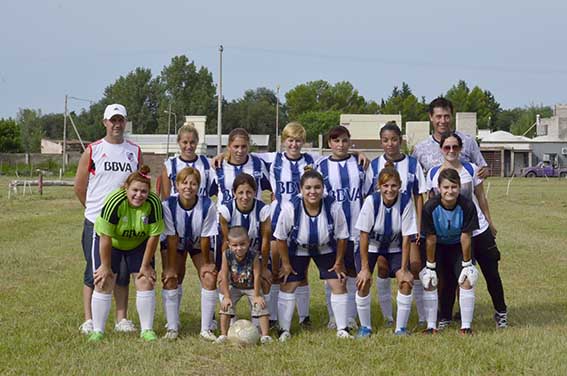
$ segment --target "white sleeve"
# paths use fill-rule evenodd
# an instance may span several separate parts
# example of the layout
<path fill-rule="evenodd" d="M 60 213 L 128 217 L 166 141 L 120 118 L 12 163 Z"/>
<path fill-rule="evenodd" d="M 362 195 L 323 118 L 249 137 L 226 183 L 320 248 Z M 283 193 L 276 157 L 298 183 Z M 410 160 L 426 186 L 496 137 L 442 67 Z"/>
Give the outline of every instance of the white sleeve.
<path fill-rule="evenodd" d="M 483 179 L 479 178 L 478 176 L 478 172 L 480 168 L 475 164 L 471 164 L 473 168 L 474 173 L 472 178 L 473 180 L 474 187 L 475 187 L 483 183 Z"/>
<path fill-rule="evenodd" d="M 415 177 L 417 181 L 419 194 L 422 194 L 427 192 L 428 190 L 427 183 L 421 166 L 418 161 L 416 168 L 416 172 Z"/>
<path fill-rule="evenodd" d="M 217 211 L 216 207 L 213 202 L 210 206 L 207 214 L 201 228 L 201 237 L 209 237 L 218 235 Z"/>
<path fill-rule="evenodd" d="M 218 210 L 219 213 L 229 224 L 231 220 L 231 214 L 228 209 L 225 205 L 219 205 Z"/>
<path fill-rule="evenodd" d="M 272 188 L 272 191 L 275 193 L 277 190 L 277 186 L 275 178 L 274 165 L 274 163 L 273 162 L 270 166 L 269 173 L 269 181 Z"/>
<path fill-rule="evenodd" d="M 276 239 L 281 240 L 287 240 L 290 232 L 293 226 L 294 217 L 293 219 L 294 209 L 292 205 L 286 202 L 287 203 L 282 203 L 282 209 L 273 235 Z"/>
<path fill-rule="evenodd" d="M 253 152 L 251 154 L 261 159 L 263 162 L 268 163 L 270 164 L 274 162 L 275 158 L 276 152 L 272 152 L 260 153 Z"/>
<path fill-rule="evenodd" d="M 172 236 L 176 235 L 176 230 L 174 226 L 172 215 L 167 201 L 163 201 L 162 203 L 163 211 L 163 216 L 165 227 L 164 231 L 162 234 L 165 236 Z"/>
<path fill-rule="evenodd" d="M 332 214 L 334 218 L 334 233 L 335 239 L 339 240 L 343 239 L 347 239 L 350 237 L 348 225 L 346 221 L 346 218 L 341 206 L 335 202 L 332 209 Z"/>
<path fill-rule="evenodd" d="M 434 188 L 432 182 L 432 170 L 430 169 L 427 174 L 426 183 L 426 189 L 427 191 L 431 191 Z"/>
<path fill-rule="evenodd" d="M 260 221 L 263 222 L 269 219 L 270 218 L 271 208 L 270 210 L 271 206 L 269 205 L 265 205 L 260 211 Z"/>
<path fill-rule="evenodd" d="M 411 200 L 407 203 L 402 216 L 402 236 L 407 236 L 417 234 L 416 213 L 415 206 Z"/>
<path fill-rule="evenodd" d="M 373 200 L 372 196 L 368 196 L 365 200 L 361 209 L 359 216 L 355 225 L 355 228 L 359 230 L 367 233 L 371 232 L 374 226 L 376 220 L 374 214 Z"/>

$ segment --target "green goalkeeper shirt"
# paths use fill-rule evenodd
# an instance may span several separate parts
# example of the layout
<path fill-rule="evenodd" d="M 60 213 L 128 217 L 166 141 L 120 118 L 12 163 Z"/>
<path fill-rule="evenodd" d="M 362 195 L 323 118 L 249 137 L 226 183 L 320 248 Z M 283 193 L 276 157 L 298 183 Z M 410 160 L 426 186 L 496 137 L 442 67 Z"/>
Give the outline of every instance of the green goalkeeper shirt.
<path fill-rule="evenodd" d="M 164 229 L 163 215 L 161 202 L 158 196 L 154 193 L 150 192 L 145 203 L 137 208 L 131 206 L 127 199 L 126 190 L 119 188 L 108 195 L 106 199 L 100 215 L 96 220 L 95 225 L 95 230 L 98 235 L 106 235 L 112 237 L 112 247 L 124 251 L 132 250 L 141 244 L 150 237 L 160 235 Z"/>

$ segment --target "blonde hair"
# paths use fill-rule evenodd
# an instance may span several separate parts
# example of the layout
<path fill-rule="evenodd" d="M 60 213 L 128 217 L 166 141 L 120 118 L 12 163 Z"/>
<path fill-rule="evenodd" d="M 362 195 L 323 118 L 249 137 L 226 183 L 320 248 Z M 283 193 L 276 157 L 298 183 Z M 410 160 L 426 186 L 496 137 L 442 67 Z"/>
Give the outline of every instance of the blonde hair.
<path fill-rule="evenodd" d="M 185 167 L 177 174 L 176 178 L 176 182 L 177 184 L 181 184 L 188 176 L 194 176 L 198 186 L 200 186 L 201 181 L 201 177 L 200 172 L 196 169 L 192 167 Z"/>
<path fill-rule="evenodd" d="M 197 130 L 195 127 L 193 122 L 191 122 L 184 125 L 180 128 L 179 128 L 177 136 L 177 142 L 179 142 L 181 137 L 181 134 L 185 133 L 189 133 L 193 134 L 197 141 L 199 140 L 199 135 Z"/>
<path fill-rule="evenodd" d="M 305 141 L 306 137 L 306 131 L 304 127 L 298 122 L 290 122 L 283 128 L 281 136 L 283 141 L 284 139 L 290 138 L 301 139 L 299 140 Z"/>

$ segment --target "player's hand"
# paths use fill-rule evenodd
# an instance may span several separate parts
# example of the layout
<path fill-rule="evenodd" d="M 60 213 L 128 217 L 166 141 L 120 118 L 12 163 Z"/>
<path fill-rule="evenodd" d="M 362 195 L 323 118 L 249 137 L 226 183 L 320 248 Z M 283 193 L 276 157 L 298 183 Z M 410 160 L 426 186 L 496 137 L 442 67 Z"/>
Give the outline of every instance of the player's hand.
<path fill-rule="evenodd" d="M 437 286 L 437 282 L 436 263 L 426 262 L 426 267 L 421 270 L 419 274 L 420 279 L 425 290 L 426 289 L 434 288 Z"/>
<path fill-rule="evenodd" d="M 268 269 L 267 268 L 263 270 L 261 275 L 262 283 L 267 283 L 271 284 L 272 282 L 273 277 L 272 272 Z"/>
<path fill-rule="evenodd" d="M 298 274 L 293 270 L 291 264 L 287 263 L 282 263 L 280 270 L 279 276 L 282 280 L 283 278 L 283 283 L 284 285 L 287 281 L 287 279 L 291 274 L 296 275 Z"/>
<path fill-rule="evenodd" d="M 261 309 L 265 309 L 266 305 L 264 298 L 260 296 L 255 296 L 253 299 L 253 305 L 260 308 Z"/>
<path fill-rule="evenodd" d="M 230 297 L 225 296 L 222 301 L 221 304 L 222 310 L 225 311 L 225 312 L 229 310 L 229 309 L 232 305 L 232 301 Z"/>
<path fill-rule="evenodd" d="M 404 283 L 410 284 L 408 285 L 413 286 L 413 280 L 414 282 L 413 274 L 406 269 L 400 269 L 396 272 L 396 276 L 398 283 L 398 287 L 402 287 L 400 286 Z"/>
<path fill-rule="evenodd" d="M 342 282 L 346 280 L 346 269 L 343 262 L 335 262 L 335 263 L 332 268 L 327 271 L 331 272 L 335 272 L 337 275 L 340 282 Z"/>
<path fill-rule="evenodd" d="M 164 271 L 162 275 L 162 282 L 165 287 L 167 285 L 169 281 L 172 281 L 172 284 L 176 284 L 178 279 L 178 275 L 177 274 L 174 270 L 170 269 L 168 269 Z"/>
<path fill-rule="evenodd" d="M 493 223 L 492 222 L 489 224 L 489 228 L 494 238 L 497 234 L 497 230 Z"/>
<path fill-rule="evenodd" d="M 96 285 L 103 290 L 105 290 L 105 288 L 109 282 L 113 279 L 114 275 L 110 267 L 104 265 L 100 265 L 98 269 L 95 271 L 94 276 L 94 284 Z"/>
<path fill-rule="evenodd" d="M 136 278 L 136 279 L 140 279 L 145 276 L 152 286 L 153 287 L 155 283 L 156 279 L 156 273 L 154 269 L 153 269 L 151 265 L 141 265 L 140 269 Z"/>
<path fill-rule="evenodd" d="M 224 154 L 221 153 L 212 158 L 211 163 L 213 167 L 213 168 L 217 169 L 222 167 L 222 165 Z"/>
<path fill-rule="evenodd" d="M 369 166 L 371 161 L 369 160 L 363 152 L 358 152 L 358 162 L 363 168 L 366 171 Z"/>
<path fill-rule="evenodd" d="M 365 287 L 370 285 L 372 280 L 372 274 L 371 274 L 369 269 L 367 269 L 363 268 L 357 275 L 356 280 L 356 286 L 359 291 L 363 289 Z"/>
<path fill-rule="evenodd" d="M 275 268 L 272 264 L 272 278 L 271 283 L 274 284 L 279 284 L 281 281 L 280 273 L 280 269 L 279 267 Z"/>
<path fill-rule="evenodd" d="M 481 167 L 477 172 L 477 176 L 481 179 L 486 179 L 489 175 L 489 170 L 488 166 L 483 166 L 485 167 Z"/>
<path fill-rule="evenodd" d="M 474 287 L 478 279 L 479 274 L 476 268 L 472 263 L 472 260 L 470 260 L 466 262 L 464 260 L 462 263 L 462 268 L 458 281 L 459 285 L 462 285 L 467 279 L 472 288 L 473 287 Z"/>
<path fill-rule="evenodd" d="M 204 279 L 207 273 L 209 273 L 216 277 L 217 273 L 216 266 L 214 263 L 210 263 L 208 264 L 204 264 L 201 266 L 200 273 L 200 278 L 203 279 Z"/>

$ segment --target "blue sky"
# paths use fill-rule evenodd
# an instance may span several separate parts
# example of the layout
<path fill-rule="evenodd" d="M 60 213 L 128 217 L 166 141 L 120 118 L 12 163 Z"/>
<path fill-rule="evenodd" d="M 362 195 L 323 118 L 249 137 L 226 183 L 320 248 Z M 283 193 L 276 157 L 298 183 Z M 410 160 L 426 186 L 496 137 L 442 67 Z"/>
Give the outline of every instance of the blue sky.
<path fill-rule="evenodd" d="M 183 54 L 212 71 L 216 82 L 218 69 L 218 45 L 223 43 L 223 93 L 228 100 L 240 97 L 247 88 L 281 86 L 281 99 L 286 91 L 303 82 L 320 79 L 332 82 L 348 80 L 368 99 L 387 98 L 394 86 L 407 82 L 415 94 L 429 100 L 444 92 L 461 79 L 491 91 L 504 108 L 537 104 L 567 103 L 567 35 L 565 19 L 567 2 L 545 0 L 527 3 L 506 0 L 465 2 L 456 1 L 404 2 L 355 1 L 296 1 L 276 2 L 252 0 L 248 1 L 139 1 L 5 0 L 0 7 L 3 17 L 0 32 L 0 117 L 15 117 L 19 108 L 40 108 L 44 113 L 63 112 L 64 94 L 95 100 L 100 99 L 105 87 L 137 67 L 150 68 L 155 75 L 176 55 Z M 85 106 L 85 102 L 71 101 L 70 106 L 75 111 Z"/>

